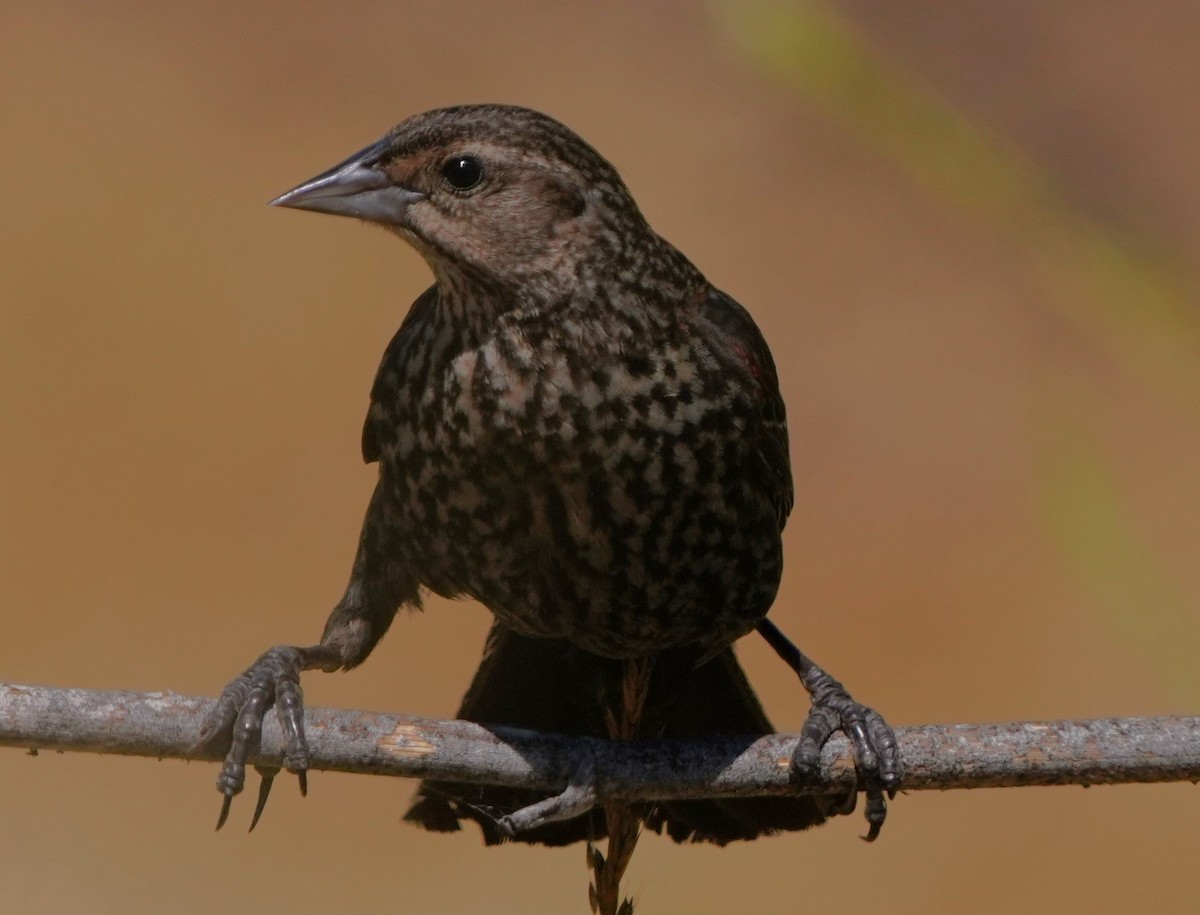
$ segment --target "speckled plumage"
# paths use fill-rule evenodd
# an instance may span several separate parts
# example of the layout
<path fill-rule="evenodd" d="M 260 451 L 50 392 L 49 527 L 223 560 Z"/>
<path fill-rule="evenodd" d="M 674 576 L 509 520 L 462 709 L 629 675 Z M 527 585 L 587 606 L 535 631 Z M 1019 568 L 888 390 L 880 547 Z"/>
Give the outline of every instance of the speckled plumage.
<path fill-rule="evenodd" d="M 524 302 L 498 316 L 490 332 L 470 345 L 456 332 L 453 309 L 441 309 L 437 287 L 426 294 L 388 351 L 373 393 L 364 439 L 367 459 L 380 461 L 380 506 L 373 524 L 392 529 L 380 537 L 408 559 L 422 584 L 443 595 L 479 598 L 504 623 L 523 635 L 565 638 L 602 656 L 634 658 L 682 641 L 721 646 L 751 629 L 771 603 L 781 569 L 779 533 L 791 494 L 782 415 L 764 415 L 779 399 L 726 342 L 712 312 L 739 309 L 731 300 L 702 289 L 681 304 L 653 312 L 635 299 L 606 306 L 602 321 L 588 312 L 596 301 Z"/>
<path fill-rule="evenodd" d="M 782 530 L 793 501 L 784 408 L 770 351 L 750 316 L 648 226 L 614 168 L 578 136 L 543 114 L 508 106 L 468 106 L 428 112 L 405 121 L 378 143 L 275 201 L 285 205 L 368 219 L 398 234 L 424 255 L 437 281 L 415 303 L 383 355 L 363 432 L 363 456 L 380 467 L 350 582 L 316 647 L 271 649 L 227 689 L 205 729 L 210 746 L 231 749 L 218 784 L 227 800 L 242 789 L 245 761 L 265 709 L 275 702 L 289 743 L 286 767 L 302 773 L 307 765 L 298 682 L 300 670 L 352 668 L 366 658 L 401 607 L 419 607 L 421 590 L 479 599 L 497 618 L 482 664 L 458 714 L 472 720 L 580 734 L 692 736 L 763 733 L 772 729 L 729 646 L 763 621 L 780 583 Z M 640 805 L 641 819 L 677 838 L 726 842 L 820 823 L 828 811 L 825 800 L 796 797 Z M 408 818 L 434 830 L 456 829 L 461 818 L 478 820 L 490 842 L 501 837 L 492 815 L 538 800 L 527 792 L 427 783 Z M 559 843 L 604 833 L 602 810 L 572 821 L 552 824 L 516 838 Z M 651 669 L 644 708 L 628 709 L 626 676 Z M 862 712 L 830 677 L 810 666 L 826 694 L 846 699 L 834 714 Z M 815 736 L 805 765 L 825 737 Z"/>
<path fill-rule="evenodd" d="M 784 412 L 769 351 L 750 318 L 736 302 L 713 289 L 687 259 L 649 229 L 613 169 L 580 140 L 545 117 L 521 110 L 484 107 L 430 115 L 434 126 L 399 127 L 394 136 L 435 137 L 444 147 L 462 117 L 459 134 L 535 146 L 541 156 L 573 156 L 552 169 L 571 182 L 562 197 L 586 200 L 581 214 L 573 203 L 563 231 L 552 212 L 544 250 L 532 254 L 555 265 L 550 277 L 540 277 L 527 262 L 490 269 L 461 261 L 444 239 L 423 240 L 439 282 L 419 299 L 383 357 L 364 433 L 364 456 L 380 462 L 379 496 L 368 525 L 408 560 L 420 583 L 445 596 L 475 596 L 520 635 L 564 638 L 596 654 L 635 658 L 681 642 L 719 648 L 752 629 L 771 604 L 781 571 L 780 531 L 792 500 Z M 475 123 L 520 121 L 496 138 Z"/>

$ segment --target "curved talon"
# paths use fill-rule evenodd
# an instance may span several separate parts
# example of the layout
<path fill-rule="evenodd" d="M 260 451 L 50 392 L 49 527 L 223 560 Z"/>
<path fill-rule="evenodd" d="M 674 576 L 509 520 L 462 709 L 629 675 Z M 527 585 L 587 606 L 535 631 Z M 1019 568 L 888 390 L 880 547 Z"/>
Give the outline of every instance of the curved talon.
<path fill-rule="evenodd" d="M 264 810 L 272 788 L 275 776 L 280 771 L 278 767 L 255 767 L 261 777 L 256 805 L 248 831 L 253 832 L 261 817 Z"/>
<path fill-rule="evenodd" d="M 226 823 L 230 810 L 233 795 L 225 795 L 223 799 L 217 823 L 214 831 L 219 831 Z"/>
<path fill-rule="evenodd" d="M 874 842 L 879 835 L 886 818 L 886 802 L 882 794 L 874 794 L 868 791 L 865 815 L 869 825 L 868 834 L 859 838 L 866 842 Z"/>
<path fill-rule="evenodd" d="M 321 648 L 301 649 L 289 646 L 278 646 L 267 651 L 223 690 L 216 704 L 202 724 L 196 750 L 225 756 L 216 786 L 223 796 L 217 830 L 227 821 L 232 799 L 244 789 L 247 761 L 257 754 L 261 741 L 263 721 L 270 708 L 275 708 L 285 743 L 283 767 L 297 775 L 302 797 L 307 794 L 307 770 L 309 763 L 309 750 L 304 732 L 303 697 L 299 682 L 301 671 L 317 665 L 328 666 Z M 275 776 L 281 767 L 256 767 L 263 778 L 250 828 L 254 829 L 262 816 Z"/>

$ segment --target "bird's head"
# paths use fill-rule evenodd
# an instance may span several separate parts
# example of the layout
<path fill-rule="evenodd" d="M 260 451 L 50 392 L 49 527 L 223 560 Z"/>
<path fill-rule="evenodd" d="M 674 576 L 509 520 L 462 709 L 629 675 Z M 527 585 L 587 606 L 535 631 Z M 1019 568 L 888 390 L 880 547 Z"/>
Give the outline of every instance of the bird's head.
<path fill-rule="evenodd" d="M 527 289 L 548 277 L 577 275 L 576 264 L 598 246 L 615 249 L 646 233 L 645 223 L 615 169 L 575 133 L 553 119 L 526 108 L 496 105 L 474 105 L 434 110 L 407 119 L 374 144 L 272 201 L 275 205 L 359 218 L 388 228 L 408 240 L 430 264 L 440 282 L 466 278 L 504 287 Z"/>

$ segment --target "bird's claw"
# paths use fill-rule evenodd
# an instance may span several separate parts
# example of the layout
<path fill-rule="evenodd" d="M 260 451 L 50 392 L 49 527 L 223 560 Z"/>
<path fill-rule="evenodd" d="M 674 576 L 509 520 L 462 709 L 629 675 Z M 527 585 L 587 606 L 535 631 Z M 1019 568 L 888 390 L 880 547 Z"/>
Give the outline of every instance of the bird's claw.
<path fill-rule="evenodd" d="M 252 832 L 257 825 L 268 800 L 275 776 L 281 770 L 277 767 L 255 766 L 256 770 L 260 776 L 259 790 L 256 805 L 248 831 Z"/>
<path fill-rule="evenodd" d="M 552 823 L 565 821 L 585 814 L 596 806 L 598 799 L 594 758 L 589 755 L 581 762 L 561 793 L 522 808 L 499 818 L 495 823 L 499 830 L 506 838 L 514 838 L 520 833 L 530 831 Z"/>
<path fill-rule="evenodd" d="M 225 795 L 222 800 L 221 806 L 218 819 L 215 829 L 218 832 L 225 824 L 231 807 L 232 795 Z"/>
<path fill-rule="evenodd" d="M 892 729 L 876 711 L 855 701 L 837 680 L 814 665 L 803 678 L 812 698 L 812 709 L 803 727 L 791 764 L 792 776 L 802 781 L 815 779 L 819 772 L 822 747 L 834 731 L 842 730 L 849 739 L 858 780 L 866 795 L 865 814 L 868 824 L 868 834 L 862 837 L 869 842 L 877 839 L 887 815 L 887 799 L 894 797 L 901 784 L 903 771 L 895 735 Z M 849 794 L 839 812 L 848 813 L 855 809 L 857 789 Z"/>
<path fill-rule="evenodd" d="M 247 761 L 258 753 L 265 714 L 274 705 L 285 743 L 282 767 L 298 775 L 301 795 L 306 794 L 309 751 L 304 732 L 303 699 L 299 681 L 301 670 L 305 667 L 301 649 L 287 646 L 278 646 L 267 651 L 223 690 L 215 706 L 202 724 L 197 749 L 226 756 L 216 783 L 223 797 L 216 829 L 220 829 L 226 822 L 233 798 L 244 789 Z M 258 824 L 279 767 L 257 767 L 263 779 L 250 829 Z"/>

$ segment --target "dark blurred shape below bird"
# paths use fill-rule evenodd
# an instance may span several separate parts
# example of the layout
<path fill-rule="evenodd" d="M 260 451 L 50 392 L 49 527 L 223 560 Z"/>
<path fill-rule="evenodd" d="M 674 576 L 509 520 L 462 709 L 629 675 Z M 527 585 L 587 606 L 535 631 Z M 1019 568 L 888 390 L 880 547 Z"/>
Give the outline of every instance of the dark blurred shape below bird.
<path fill-rule="evenodd" d="M 432 268 L 436 283 L 417 299 L 385 353 L 373 387 L 362 439 L 363 458 L 380 466 L 349 584 L 316 646 L 272 648 L 227 687 L 203 730 L 202 745 L 228 756 L 217 784 L 228 802 L 240 789 L 264 714 L 274 704 L 289 744 L 284 766 L 303 777 L 308 762 L 299 685 L 300 671 L 350 669 L 365 660 L 402 607 L 420 608 L 422 591 L 476 598 L 496 616 L 483 661 L 458 713 L 468 720 L 570 734 L 648 737 L 770 733 L 771 726 L 733 653 L 732 642 L 757 628 L 795 668 L 814 699 L 794 768 L 811 774 L 822 743 L 836 727 L 849 733 L 867 790 L 872 838 L 884 820 L 884 796 L 899 784 L 900 768 L 890 728 L 800 653 L 765 619 L 782 575 L 781 533 L 793 501 L 784 408 L 770 351 L 748 313 L 649 227 L 614 168 L 578 136 L 546 115 L 514 106 L 480 105 L 435 110 L 406 120 L 375 144 L 273 202 L 280 205 L 354 217 L 387 227 L 416 248 Z M 562 820 L 540 818 L 515 832 L 505 816 L 545 798 L 528 791 L 431 782 L 422 785 L 408 819 L 434 830 L 457 830 L 461 818 L 476 819 L 489 842 L 507 837 L 556 844 L 605 835 L 603 807 Z M 846 799 L 799 797 L 647 803 L 636 808 L 646 824 L 677 839 L 724 842 L 813 825 L 846 808 Z"/>

